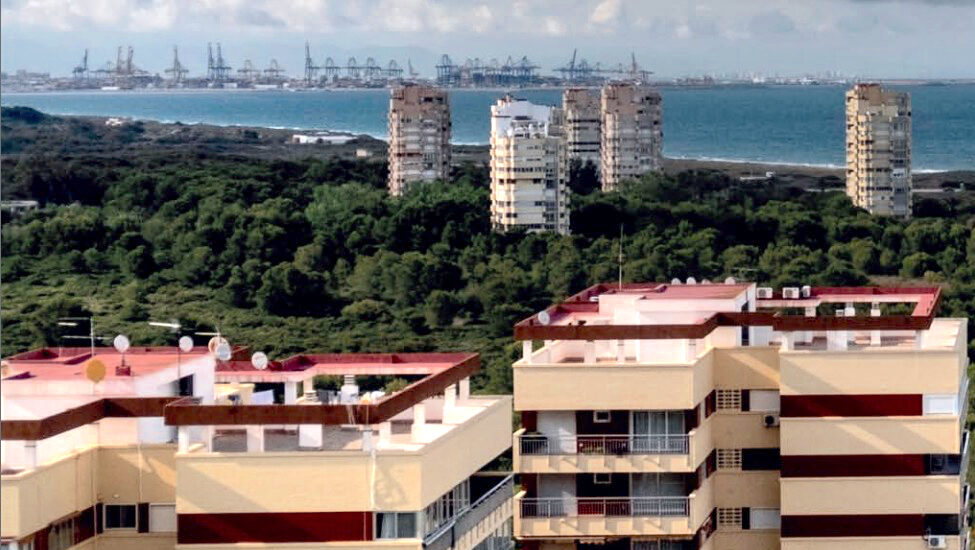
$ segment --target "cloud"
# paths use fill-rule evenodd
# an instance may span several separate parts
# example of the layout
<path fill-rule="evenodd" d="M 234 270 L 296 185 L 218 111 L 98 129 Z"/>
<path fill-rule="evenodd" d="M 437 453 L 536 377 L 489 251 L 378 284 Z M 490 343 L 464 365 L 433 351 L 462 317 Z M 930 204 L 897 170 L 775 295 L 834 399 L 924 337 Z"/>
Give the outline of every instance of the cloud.
<path fill-rule="evenodd" d="M 620 19 L 622 12 L 622 4 L 621 0 L 601 0 L 592 11 L 589 18 L 590 22 L 599 25 L 615 24 Z"/>
<path fill-rule="evenodd" d="M 795 22 L 789 17 L 778 11 L 770 11 L 753 16 L 750 21 L 749 26 L 750 30 L 756 35 L 769 34 L 771 33 L 780 34 L 790 33 L 796 30 Z"/>

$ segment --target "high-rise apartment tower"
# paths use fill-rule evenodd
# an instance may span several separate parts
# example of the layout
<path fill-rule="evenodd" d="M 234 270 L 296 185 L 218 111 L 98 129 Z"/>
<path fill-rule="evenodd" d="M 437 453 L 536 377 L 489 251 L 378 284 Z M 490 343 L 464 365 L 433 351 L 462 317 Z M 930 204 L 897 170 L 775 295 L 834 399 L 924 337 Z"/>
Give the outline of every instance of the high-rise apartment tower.
<path fill-rule="evenodd" d="M 846 93 L 846 155 L 847 171 L 846 175 L 847 191 L 854 205 L 865 209 L 872 214 L 906 217 L 910 217 L 912 210 L 911 139 L 911 105 L 909 93 L 886 90 L 877 84 L 858 84 Z"/>
<path fill-rule="evenodd" d="M 563 93 L 563 107 L 565 119 L 565 127 L 566 155 L 569 162 L 578 161 L 582 164 L 591 163 L 597 167 L 600 163 L 601 131 L 602 122 L 600 93 L 597 89 L 587 88 L 568 88 Z"/>
<path fill-rule="evenodd" d="M 569 217 L 564 138 L 561 125 L 563 116 L 561 109 L 540 105 L 508 96 L 499 100 L 491 109 L 491 212 L 492 226 L 497 230 L 503 231 L 520 227 L 533 231 L 553 231 L 563 234 L 569 234 Z"/>
<path fill-rule="evenodd" d="M 602 119 L 601 152 L 601 183 L 604 191 L 615 190 L 622 181 L 635 178 L 647 172 L 661 170 L 662 146 L 662 98 L 658 92 L 646 85 L 624 82 L 609 83 L 603 88 L 601 98 Z"/>
<path fill-rule="evenodd" d="M 390 195 L 401 195 L 414 183 L 450 179 L 450 152 L 451 124 L 450 109 L 446 91 L 434 87 L 417 85 L 407 85 L 392 89 L 389 114 L 389 177 L 388 184 Z"/>

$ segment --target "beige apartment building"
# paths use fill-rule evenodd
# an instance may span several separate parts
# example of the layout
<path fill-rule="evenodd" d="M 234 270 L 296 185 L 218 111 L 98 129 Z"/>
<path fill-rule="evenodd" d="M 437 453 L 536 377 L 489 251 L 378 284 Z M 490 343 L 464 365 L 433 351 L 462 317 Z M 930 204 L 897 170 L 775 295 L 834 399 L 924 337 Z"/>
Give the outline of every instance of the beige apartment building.
<path fill-rule="evenodd" d="M 423 85 L 410 84 L 394 88 L 391 92 L 389 115 L 389 174 L 388 187 L 391 195 L 402 195 L 415 182 L 448 181 L 450 176 L 450 162 L 451 118 L 447 92 L 443 89 Z"/>
<path fill-rule="evenodd" d="M 909 93 L 884 89 L 878 84 L 858 84 L 846 93 L 846 135 L 847 193 L 854 205 L 865 209 L 872 214 L 909 218 L 912 213 L 911 130 L 911 103 Z"/>
<path fill-rule="evenodd" d="M 522 483 L 515 500 L 515 537 L 529 550 L 766 550 L 919 550 L 927 548 L 967 549 L 969 491 L 965 483 L 967 461 L 967 320 L 934 317 L 941 293 L 938 288 L 758 288 L 753 284 L 692 284 L 598 284 L 515 325 L 515 338 L 523 342 L 523 357 L 513 365 L 515 406 L 523 422 L 514 439 L 514 468 Z"/>
<path fill-rule="evenodd" d="M 491 107 L 491 218 L 494 229 L 500 231 L 522 228 L 532 231 L 552 231 L 562 234 L 570 232 L 564 136 L 562 125 L 564 117 L 561 109 L 533 104 L 526 100 L 506 96 Z"/>
<path fill-rule="evenodd" d="M 607 84 L 602 90 L 601 99 L 602 123 L 601 148 L 601 183 L 604 191 L 615 190 L 622 181 L 635 178 L 647 172 L 662 170 L 662 99 L 659 93 L 651 87 L 637 83 L 615 82 Z"/>
<path fill-rule="evenodd" d="M 600 93 L 598 89 L 590 88 L 569 88 L 563 91 L 563 101 L 562 105 L 565 121 L 564 130 L 566 146 L 566 157 L 569 162 L 577 161 L 582 164 L 591 163 L 598 168 L 601 161 L 600 149 L 601 145 L 601 130 L 602 122 Z"/>
<path fill-rule="evenodd" d="M 2 548 L 8 550 L 228 548 L 500 550 L 511 549 L 513 479 L 509 474 L 494 472 L 490 464 L 511 445 L 511 397 L 471 396 L 469 378 L 480 367 L 477 354 L 304 354 L 262 364 L 247 360 L 246 349 L 236 349 L 230 360 L 218 361 L 205 348 L 182 354 L 173 349 L 133 349 L 124 355 L 100 348 L 49 348 L 6 358 L 3 382 Z M 404 376 L 413 382 L 394 393 L 361 389 L 356 383 L 364 376 Z M 335 391 L 311 390 L 315 376 L 339 377 L 344 383 Z M 107 368 L 108 376 L 95 384 L 87 376 L 95 360 Z"/>

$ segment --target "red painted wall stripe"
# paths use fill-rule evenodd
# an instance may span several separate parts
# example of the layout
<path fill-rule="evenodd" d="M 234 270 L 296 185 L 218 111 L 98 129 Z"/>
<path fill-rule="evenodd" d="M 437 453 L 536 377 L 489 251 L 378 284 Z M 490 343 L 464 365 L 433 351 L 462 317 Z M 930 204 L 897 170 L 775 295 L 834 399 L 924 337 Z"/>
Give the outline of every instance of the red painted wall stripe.
<path fill-rule="evenodd" d="M 864 476 L 924 476 L 926 455 L 920 454 L 882 455 L 873 454 L 871 455 L 781 455 L 781 477 L 841 477 Z"/>
<path fill-rule="evenodd" d="M 332 541 L 373 541 L 372 524 L 372 514 L 368 512 L 297 512 L 293 513 L 231 513 L 209 514 L 179 514 L 177 519 L 178 527 L 177 542 L 181 544 L 217 544 L 250 542 L 273 543 L 325 542 Z"/>
<path fill-rule="evenodd" d="M 825 417 L 829 416 L 846 417 L 912 416 L 920 416 L 922 412 L 922 394 L 859 394 L 857 395 L 787 395 L 781 397 L 781 417 Z"/>
<path fill-rule="evenodd" d="M 880 536 L 920 536 L 924 534 L 924 517 L 920 514 L 892 514 L 888 515 L 784 515 L 781 519 L 781 537 L 857 537 Z"/>

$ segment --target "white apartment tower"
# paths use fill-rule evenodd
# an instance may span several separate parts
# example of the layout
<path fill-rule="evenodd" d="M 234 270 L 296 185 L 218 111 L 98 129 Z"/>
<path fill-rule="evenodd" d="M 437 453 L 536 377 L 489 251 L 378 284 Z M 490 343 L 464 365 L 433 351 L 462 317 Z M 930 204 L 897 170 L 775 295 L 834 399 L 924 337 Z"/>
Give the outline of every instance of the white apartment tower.
<path fill-rule="evenodd" d="M 389 177 L 388 184 L 390 195 L 401 195 L 415 182 L 427 182 L 437 180 L 448 180 L 450 173 L 450 150 L 451 124 L 450 109 L 446 91 L 434 87 L 409 84 L 393 89 L 391 93 L 389 116 Z"/>
<path fill-rule="evenodd" d="M 565 133 L 567 161 L 577 161 L 584 165 L 590 162 L 597 167 L 600 165 L 601 130 L 602 120 L 599 89 L 585 88 L 568 88 L 563 93 L 563 107 L 565 119 L 564 129 Z"/>
<path fill-rule="evenodd" d="M 865 209 L 872 214 L 895 216 L 905 218 L 910 217 L 912 210 L 911 140 L 911 103 L 909 93 L 887 90 L 876 84 L 858 84 L 846 93 L 846 133 L 847 193 L 854 205 Z"/>
<path fill-rule="evenodd" d="M 569 233 L 568 193 L 566 183 L 565 149 L 561 125 L 563 117 L 560 109 L 506 96 L 491 107 L 491 213 L 492 225 L 496 230 L 503 231 L 516 228 L 525 228 L 531 231 L 554 231 L 564 235 Z"/>
<path fill-rule="evenodd" d="M 608 83 L 602 90 L 601 101 L 602 114 L 601 159 L 601 183 L 604 191 L 616 190 L 620 182 L 637 177 L 647 172 L 661 170 L 662 146 L 662 99 L 659 93 L 649 86 L 627 82 Z"/>

